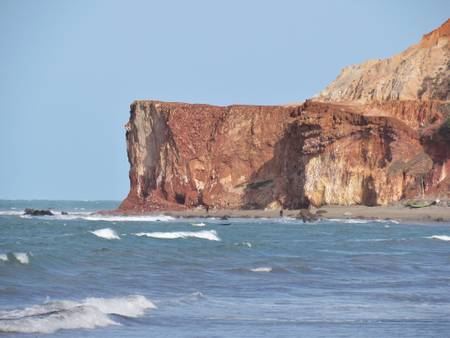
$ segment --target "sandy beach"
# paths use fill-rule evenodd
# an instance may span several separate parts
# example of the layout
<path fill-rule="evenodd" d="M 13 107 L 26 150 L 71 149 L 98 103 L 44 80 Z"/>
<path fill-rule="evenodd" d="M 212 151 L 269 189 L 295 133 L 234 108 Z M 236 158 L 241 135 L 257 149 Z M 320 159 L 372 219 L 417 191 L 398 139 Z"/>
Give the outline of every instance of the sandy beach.
<path fill-rule="evenodd" d="M 363 206 L 325 206 L 318 209 L 311 210 L 311 214 L 316 214 L 323 218 L 334 219 L 332 218 L 343 219 L 392 219 L 400 221 L 416 222 L 450 222 L 450 207 L 446 206 L 431 206 L 423 208 L 414 209 L 399 205 L 400 206 L 377 206 L 373 207 Z M 250 217 L 255 218 L 275 218 L 280 217 L 280 210 L 241 210 L 223 209 L 217 210 L 213 209 L 207 212 L 203 208 L 180 211 L 156 211 L 149 214 L 162 214 L 177 217 L 228 217 L 233 218 L 237 217 L 242 218 Z M 297 217 L 302 210 L 283 210 L 283 216 L 288 217 Z"/>

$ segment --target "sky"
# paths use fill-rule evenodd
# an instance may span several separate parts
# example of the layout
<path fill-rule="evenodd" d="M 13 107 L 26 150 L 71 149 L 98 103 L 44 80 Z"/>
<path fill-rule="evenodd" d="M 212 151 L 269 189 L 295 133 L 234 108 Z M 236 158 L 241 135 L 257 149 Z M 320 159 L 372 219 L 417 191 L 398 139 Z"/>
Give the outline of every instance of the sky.
<path fill-rule="evenodd" d="M 137 99 L 152 99 L 223 105 L 239 103 L 248 104 L 278 104 L 299 102 L 318 93 L 337 76 L 343 67 L 370 59 L 389 57 L 418 42 L 422 35 L 441 25 L 450 13 L 450 1 L 381 0 L 377 1 L 316 0 L 304 1 L 233 1 L 150 1 L 126 0 L 120 1 L 0 0 L 0 199 L 15 199 L 121 200 L 128 194 L 129 184 L 124 125 L 128 120 L 130 103 Z"/>

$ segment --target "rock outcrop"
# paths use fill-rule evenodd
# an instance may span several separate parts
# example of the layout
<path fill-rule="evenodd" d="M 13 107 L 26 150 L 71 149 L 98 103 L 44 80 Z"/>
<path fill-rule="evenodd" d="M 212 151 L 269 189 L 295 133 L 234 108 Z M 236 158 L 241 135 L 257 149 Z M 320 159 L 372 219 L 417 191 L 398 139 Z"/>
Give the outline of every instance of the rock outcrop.
<path fill-rule="evenodd" d="M 131 115 L 126 127 L 131 188 L 128 196 L 119 207 L 124 212 L 142 212 L 160 209 L 179 209 L 206 206 L 214 208 L 280 208 L 301 209 L 311 205 L 338 204 L 342 205 L 361 204 L 367 205 L 386 204 L 422 193 L 448 197 L 450 180 L 449 20 L 443 26 L 424 37 L 420 43 L 389 59 L 369 62 L 348 68 L 318 96 L 299 105 L 273 106 L 256 106 L 236 105 L 224 107 L 199 104 L 172 103 L 149 100 L 135 101 L 131 106 Z"/>
<path fill-rule="evenodd" d="M 37 216 L 52 216 L 54 215 L 51 211 L 47 209 L 48 210 L 43 210 L 28 208 L 27 207 L 24 211 L 24 215 Z"/>

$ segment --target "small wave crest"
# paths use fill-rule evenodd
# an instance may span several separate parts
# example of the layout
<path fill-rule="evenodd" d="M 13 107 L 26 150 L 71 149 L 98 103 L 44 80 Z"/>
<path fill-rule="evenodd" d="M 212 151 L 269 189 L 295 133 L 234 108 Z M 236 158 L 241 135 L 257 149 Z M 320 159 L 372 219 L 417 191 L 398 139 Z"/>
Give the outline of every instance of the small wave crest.
<path fill-rule="evenodd" d="M 237 246 L 242 246 L 250 248 L 252 248 L 252 244 L 249 242 L 243 241 L 245 242 L 239 242 L 234 244 Z"/>
<path fill-rule="evenodd" d="M 93 234 L 98 237 L 110 240 L 115 239 L 120 239 L 119 235 L 115 231 L 110 228 L 105 228 L 97 230 L 93 231 L 89 231 Z"/>
<path fill-rule="evenodd" d="M 132 295 L 132 296 L 113 298 L 88 298 L 80 302 L 68 301 L 64 301 L 48 302 L 43 304 L 35 305 L 22 309 L 17 309 L 5 311 L 0 311 L 0 332 L 37 333 L 52 333 L 61 329 L 93 329 L 97 327 L 102 327 L 110 325 L 121 325 L 108 316 L 114 314 L 126 317 L 138 317 L 143 315 L 146 310 L 156 308 L 153 302 L 141 295 Z"/>
<path fill-rule="evenodd" d="M 134 235 L 141 237 L 143 236 L 155 238 L 160 239 L 173 239 L 184 238 L 182 239 L 189 238 L 196 238 L 210 240 L 215 241 L 219 241 L 221 240 L 218 236 L 215 230 L 192 232 L 145 232 L 135 233 Z"/>
<path fill-rule="evenodd" d="M 0 254 L 0 261 L 7 262 L 17 262 L 21 264 L 25 265 L 29 264 L 30 260 L 30 255 L 32 256 L 31 252 L 30 254 L 25 252 L 9 252 L 11 253 L 4 254 Z"/>
<path fill-rule="evenodd" d="M 272 267 L 256 267 L 258 268 L 254 268 L 250 269 L 250 271 L 255 272 L 272 272 Z"/>
<path fill-rule="evenodd" d="M 157 304 L 165 307 L 166 305 L 170 306 L 177 307 L 180 305 L 189 304 L 193 304 L 200 301 L 207 299 L 207 298 L 202 292 L 198 291 L 197 291 L 186 295 L 178 297 L 168 299 L 161 301 L 157 302 L 159 303 Z"/>
<path fill-rule="evenodd" d="M 15 252 L 17 253 L 13 253 L 13 255 L 18 262 L 22 264 L 29 264 L 29 257 L 27 253 L 21 252 Z"/>
<path fill-rule="evenodd" d="M 446 235 L 432 235 L 434 236 L 430 236 L 426 238 L 432 239 L 446 241 L 450 241 L 450 236 Z"/>
<path fill-rule="evenodd" d="M 198 223 L 191 223 L 192 225 L 198 227 L 202 227 L 206 226 L 206 224 L 202 222 Z"/>

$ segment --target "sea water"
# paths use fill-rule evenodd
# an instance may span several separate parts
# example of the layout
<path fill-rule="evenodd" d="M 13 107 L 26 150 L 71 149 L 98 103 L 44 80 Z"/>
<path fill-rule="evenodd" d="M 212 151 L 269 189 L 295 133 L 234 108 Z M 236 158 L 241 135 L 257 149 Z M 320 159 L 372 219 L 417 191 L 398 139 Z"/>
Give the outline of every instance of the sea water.
<path fill-rule="evenodd" d="M 163 215 L 126 217 L 90 215 L 93 211 L 116 208 L 117 202 L 17 201 L 0 201 L 0 337 L 312 337 L 450 337 L 450 223 L 408 224 L 393 221 L 325 220 L 311 224 L 289 218 L 269 219 L 232 219 L 225 222 L 218 219 L 177 219 Z M 21 215 L 25 207 L 38 208 L 52 208 L 56 215 L 35 217 Z"/>

